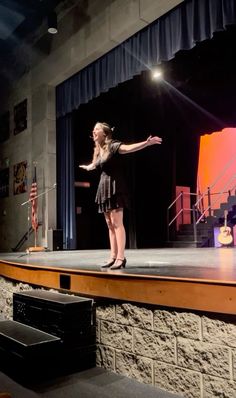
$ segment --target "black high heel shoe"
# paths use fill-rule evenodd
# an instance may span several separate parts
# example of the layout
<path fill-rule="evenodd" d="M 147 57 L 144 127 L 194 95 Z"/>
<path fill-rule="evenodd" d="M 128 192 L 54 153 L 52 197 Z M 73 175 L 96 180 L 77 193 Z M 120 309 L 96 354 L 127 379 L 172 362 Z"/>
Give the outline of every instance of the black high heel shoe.
<path fill-rule="evenodd" d="M 127 258 L 122 259 L 118 259 L 120 258 L 116 259 L 114 263 L 110 268 L 111 270 L 115 270 L 123 268 L 125 268 L 127 260 L 125 259 Z"/>
<path fill-rule="evenodd" d="M 101 268 L 109 268 L 110 267 L 115 263 L 116 259 L 117 258 L 112 258 L 114 259 L 109 260 L 102 265 L 101 264 Z"/>

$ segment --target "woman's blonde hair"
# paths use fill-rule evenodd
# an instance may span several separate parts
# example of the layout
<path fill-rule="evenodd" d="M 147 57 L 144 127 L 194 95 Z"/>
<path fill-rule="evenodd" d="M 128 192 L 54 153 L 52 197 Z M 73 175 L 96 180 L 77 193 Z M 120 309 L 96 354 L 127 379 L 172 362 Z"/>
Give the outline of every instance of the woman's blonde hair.
<path fill-rule="evenodd" d="M 95 124 L 99 124 L 103 130 L 104 132 L 105 138 L 104 143 L 102 149 L 103 147 L 104 152 L 104 156 L 102 157 L 106 158 L 109 154 L 110 144 L 112 140 L 112 133 L 114 129 L 115 128 L 111 128 L 109 124 L 105 122 L 98 122 Z M 92 163 L 96 163 L 100 153 L 100 147 L 98 143 L 95 143 L 95 144 Z"/>

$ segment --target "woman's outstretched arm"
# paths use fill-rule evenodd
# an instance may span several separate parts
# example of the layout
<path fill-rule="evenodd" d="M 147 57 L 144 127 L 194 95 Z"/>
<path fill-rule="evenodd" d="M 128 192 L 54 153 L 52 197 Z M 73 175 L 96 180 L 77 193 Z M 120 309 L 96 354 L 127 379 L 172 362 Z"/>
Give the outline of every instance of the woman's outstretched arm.
<path fill-rule="evenodd" d="M 149 146 L 162 143 L 162 138 L 161 138 L 157 136 L 149 136 L 147 139 L 147 140 L 141 142 L 130 144 L 121 144 L 118 151 L 119 151 L 120 154 L 125 154 L 138 151 L 143 149 Z"/>
<path fill-rule="evenodd" d="M 96 167 L 94 164 L 95 163 L 92 163 L 88 165 L 79 165 L 79 167 L 88 171 L 94 170 Z"/>

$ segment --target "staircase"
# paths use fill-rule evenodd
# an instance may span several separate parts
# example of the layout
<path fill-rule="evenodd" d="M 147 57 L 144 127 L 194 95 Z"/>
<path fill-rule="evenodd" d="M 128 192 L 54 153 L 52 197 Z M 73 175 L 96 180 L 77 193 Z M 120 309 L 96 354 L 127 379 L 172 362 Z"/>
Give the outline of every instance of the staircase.
<path fill-rule="evenodd" d="M 178 194 L 167 209 L 167 242 L 168 247 L 214 247 L 214 227 L 224 226 L 227 220 L 227 225 L 232 226 L 236 225 L 236 155 L 234 154 L 224 166 L 213 183 L 206 188 L 205 192 L 201 193 L 200 192 L 198 183 L 197 193 L 191 192 L 189 189 L 177 190 Z M 227 202 L 222 202 L 224 201 L 227 195 Z M 182 226 L 178 221 L 181 220 Z M 171 241 L 170 236 L 174 239 Z"/>
<path fill-rule="evenodd" d="M 182 224 L 179 226 L 179 230 L 175 232 L 175 236 L 174 240 L 168 242 L 167 245 L 169 247 L 181 248 L 190 247 L 214 247 L 214 226 L 224 226 L 224 213 L 226 209 L 228 213 L 227 218 L 227 225 L 232 226 L 236 224 L 236 195 L 229 195 L 227 201 L 220 204 L 219 208 L 213 210 L 213 215 L 204 218 L 196 225 L 197 231 L 197 240 L 195 240 L 194 233 L 194 224 Z"/>
<path fill-rule="evenodd" d="M 202 223 L 198 225 L 197 232 L 197 241 L 195 241 L 194 236 L 194 229 L 193 224 L 181 224 L 179 229 L 176 233 L 175 240 L 168 242 L 168 247 L 182 248 L 187 247 L 209 247 L 213 246 L 214 240 L 214 234 L 213 236 L 214 230 L 213 225 L 206 223 Z"/>
<path fill-rule="evenodd" d="M 217 219 L 219 219 L 222 224 L 222 220 L 224 217 L 224 211 L 227 210 L 228 212 L 227 220 L 229 223 L 236 224 L 236 195 L 230 195 L 228 198 L 227 202 L 224 202 L 220 204 L 220 208 L 213 211 L 213 216 Z"/>

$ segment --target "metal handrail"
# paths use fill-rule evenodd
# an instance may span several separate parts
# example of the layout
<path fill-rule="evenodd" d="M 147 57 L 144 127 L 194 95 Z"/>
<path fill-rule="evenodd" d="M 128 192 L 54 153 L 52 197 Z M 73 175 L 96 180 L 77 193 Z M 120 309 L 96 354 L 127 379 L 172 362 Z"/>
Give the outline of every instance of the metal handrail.
<path fill-rule="evenodd" d="M 167 209 L 168 213 L 169 211 L 178 200 L 180 197 L 185 195 L 192 196 L 197 196 L 197 193 L 187 192 L 185 192 L 181 191 L 180 193 L 175 199 L 169 206 Z M 187 209 L 181 208 L 181 209 L 177 215 L 175 216 L 174 217 L 168 224 L 169 227 L 173 222 L 174 222 L 178 215 L 179 215 L 184 211 L 192 211 L 192 207 L 191 209 Z"/>
<path fill-rule="evenodd" d="M 211 204 L 211 199 L 212 195 L 217 195 L 211 192 L 218 182 L 229 168 L 229 167 L 236 159 L 236 155 L 234 155 L 226 164 L 222 171 L 204 193 L 199 196 L 197 193 L 181 192 L 169 206 L 167 210 L 167 229 L 168 241 L 169 239 L 169 228 L 178 217 L 184 212 L 183 205 L 183 195 L 189 195 L 189 196 L 193 195 L 198 196 L 198 198 L 193 206 L 191 210 L 193 213 L 192 218 L 193 216 L 194 238 L 195 242 L 197 238 L 197 226 L 206 214 L 208 211 L 210 217 L 212 208 L 217 201 L 219 201 L 223 194 L 228 192 L 230 196 L 232 190 L 236 188 L 236 183 L 233 188 L 225 192 L 226 187 L 232 182 L 236 175 L 231 176 L 223 188 L 217 196 L 217 199 Z M 169 213 L 172 208 L 181 197 L 181 208 L 179 212 L 173 217 L 171 221 L 169 221 Z M 208 205 L 206 209 L 200 212 L 200 216 L 197 218 L 196 216 L 199 211 L 199 205 L 203 200 L 208 195 Z"/>
<path fill-rule="evenodd" d="M 230 197 L 232 191 L 235 190 L 236 186 L 236 184 L 230 189 L 226 191 L 226 187 L 230 185 L 232 181 L 236 178 L 236 174 L 232 175 L 226 183 L 223 188 L 218 194 L 218 196 L 216 200 L 212 203 L 210 202 L 207 208 L 203 211 L 198 219 L 196 219 L 196 214 L 197 208 L 196 203 L 200 203 L 198 202 L 196 202 L 193 206 L 193 220 L 194 238 L 194 242 L 198 241 L 197 240 L 197 226 L 202 219 L 210 209 L 212 209 L 217 202 L 219 202 L 219 201 L 223 194 L 228 193 Z M 211 194 L 209 188 L 208 189 L 208 193 L 210 193 L 210 196 L 214 194 Z M 208 214 L 211 215 L 211 213 Z"/>
<path fill-rule="evenodd" d="M 194 212 L 193 213 L 193 217 L 194 237 L 194 241 L 196 241 L 197 237 L 197 232 L 196 227 L 209 210 L 219 201 L 223 194 L 227 194 L 228 193 L 230 197 L 232 191 L 236 189 L 236 184 L 232 187 L 230 188 L 232 189 L 225 190 L 228 185 L 236 178 L 236 174 L 234 174 L 227 182 L 224 187 L 220 192 L 210 192 L 210 188 L 208 187 L 207 191 L 203 194 L 200 197 L 195 203 L 192 208 L 188 209 L 189 208 L 184 208 L 182 207 L 176 215 L 169 222 L 169 212 L 170 210 L 179 199 L 185 195 L 192 196 L 198 196 L 199 194 L 198 193 L 186 192 L 181 191 L 178 195 L 169 206 L 167 209 L 167 229 L 168 241 L 169 239 L 169 228 L 178 217 L 186 211 Z M 208 196 L 208 203 L 210 203 L 207 208 L 203 211 L 198 219 L 196 219 L 196 212 L 200 212 L 198 206 L 205 196 Z M 212 204 L 210 199 L 209 201 L 209 197 L 215 196 L 216 194 L 218 197 Z"/>
<path fill-rule="evenodd" d="M 196 220 L 196 224 L 198 224 L 205 215 L 210 208 L 211 208 L 219 201 L 223 194 L 228 193 L 235 189 L 236 188 L 236 184 L 229 190 L 225 191 L 226 187 L 227 186 L 236 178 L 236 174 L 234 174 L 227 182 L 222 190 L 218 193 L 212 193 L 209 195 L 219 195 L 215 201 L 209 205 L 208 206 L 203 212 L 199 218 L 200 219 Z M 193 205 L 196 207 L 196 204 Z"/>
<path fill-rule="evenodd" d="M 197 196 L 197 194 L 195 193 L 189 192 L 185 192 L 181 191 L 178 195 L 169 206 L 167 209 L 167 239 L 169 242 L 169 228 L 178 217 L 186 211 L 192 211 L 192 208 L 189 209 L 183 208 L 183 204 L 182 202 L 182 206 L 179 212 L 169 221 L 169 212 L 171 209 L 177 202 L 180 198 L 182 199 L 184 195 L 193 196 Z"/>
<path fill-rule="evenodd" d="M 169 224 L 170 227 L 172 224 L 178 217 L 181 213 L 184 213 L 184 211 L 192 211 L 192 208 L 182 208 L 171 221 Z"/>
<path fill-rule="evenodd" d="M 173 207 L 173 206 L 177 201 L 183 194 L 183 192 L 181 191 L 174 201 L 169 205 L 168 210 L 171 210 L 169 209 Z"/>

